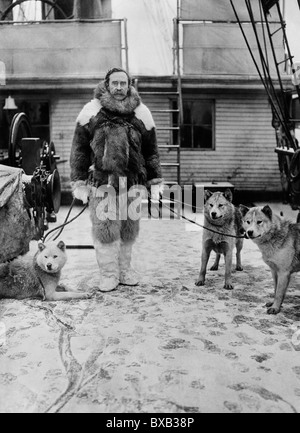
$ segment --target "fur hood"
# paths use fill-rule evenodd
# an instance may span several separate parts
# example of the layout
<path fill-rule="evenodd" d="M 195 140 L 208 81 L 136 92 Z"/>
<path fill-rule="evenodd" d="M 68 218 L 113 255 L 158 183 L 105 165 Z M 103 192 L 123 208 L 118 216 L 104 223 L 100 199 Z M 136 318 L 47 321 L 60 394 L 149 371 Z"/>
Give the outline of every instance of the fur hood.
<path fill-rule="evenodd" d="M 143 104 L 138 93 L 134 87 L 130 85 L 128 96 L 123 101 L 119 101 L 114 98 L 106 88 L 103 81 L 99 83 L 94 92 L 94 99 L 85 105 L 77 117 L 76 121 L 81 126 L 87 125 L 92 117 L 96 116 L 102 108 L 121 116 L 131 115 L 135 114 L 136 118 L 142 121 L 148 132 L 149 131 L 156 126 L 151 113 L 147 106 Z"/>
<path fill-rule="evenodd" d="M 118 113 L 124 115 L 132 114 L 141 103 L 140 97 L 138 93 L 133 86 L 130 86 L 127 97 L 121 101 L 115 99 L 105 87 L 104 81 L 101 81 L 94 91 L 94 98 L 99 100 L 103 108 L 109 111 Z"/>

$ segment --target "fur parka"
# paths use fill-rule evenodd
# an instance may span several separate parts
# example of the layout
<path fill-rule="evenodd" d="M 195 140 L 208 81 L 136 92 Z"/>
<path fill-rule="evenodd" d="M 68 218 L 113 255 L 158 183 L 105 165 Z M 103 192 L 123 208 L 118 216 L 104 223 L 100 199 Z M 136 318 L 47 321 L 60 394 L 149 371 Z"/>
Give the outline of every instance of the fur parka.
<path fill-rule="evenodd" d="M 96 187 L 110 183 L 118 190 L 119 177 L 127 177 L 127 187 L 138 184 L 143 185 L 157 183 L 162 176 L 156 136 L 155 125 L 150 111 L 141 101 L 137 91 L 131 85 L 127 97 L 122 101 L 116 100 L 106 88 L 103 82 L 98 85 L 94 93 L 94 99 L 84 106 L 77 119 L 72 146 L 70 159 L 71 171 L 71 182 L 77 184 L 88 180 L 92 166 L 92 182 Z"/>

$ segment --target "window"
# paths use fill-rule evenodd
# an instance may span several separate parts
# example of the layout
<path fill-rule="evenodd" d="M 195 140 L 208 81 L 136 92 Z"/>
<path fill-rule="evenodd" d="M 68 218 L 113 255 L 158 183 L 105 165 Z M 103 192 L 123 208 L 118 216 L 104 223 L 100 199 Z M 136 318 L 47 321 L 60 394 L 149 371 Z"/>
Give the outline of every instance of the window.
<path fill-rule="evenodd" d="M 214 100 L 187 99 L 183 99 L 183 121 L 181 137 L 181 145 L 183 148 L 187 148 L 203 150 L 214 150 Z"/>

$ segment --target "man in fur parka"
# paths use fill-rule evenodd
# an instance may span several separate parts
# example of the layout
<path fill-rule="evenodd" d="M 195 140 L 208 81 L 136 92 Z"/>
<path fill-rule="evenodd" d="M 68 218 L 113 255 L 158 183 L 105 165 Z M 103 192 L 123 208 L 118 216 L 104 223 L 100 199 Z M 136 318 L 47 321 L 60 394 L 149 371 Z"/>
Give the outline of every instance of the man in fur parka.
<path fill-rule="evenodd" d="M 139 219 L 130 217 L 130 212 L 125 218 L 121 217 L 122 198 L 125 187 L 126 195 L 130 188 L 136 185 L 146 186 L 152 190 L 152 195 L 157 197 L 163 183 L 154 122 L 150 111 L 141 101 L 137 91 L 131 84 L 131 79 L 125 70 L 118 68 L 113 68 L 95 90 L 93 100 L 84 106 L 77 119 L 70 158 L 71 170 L 71 182 L 74 197 L 85 203 L 89 202 L 89 206 L 92 224 L 93 240 L 100 272 L 100 291 L 107 292 L 116 289 L 119 284 L 134 286 L 139 284 L 136 272 L 131 267 L 132 248 L 139 232 Z M 103 219 L 104 196 L 101 189 L 106 186 L 112 195 L 108 191 L 108 196 L 119 199 L 115 201 L 117 208 L 115 213 L 110 217 L 107 213 Z M 127 197 L 125 204 L 127 210 L 131 200 Z"/>

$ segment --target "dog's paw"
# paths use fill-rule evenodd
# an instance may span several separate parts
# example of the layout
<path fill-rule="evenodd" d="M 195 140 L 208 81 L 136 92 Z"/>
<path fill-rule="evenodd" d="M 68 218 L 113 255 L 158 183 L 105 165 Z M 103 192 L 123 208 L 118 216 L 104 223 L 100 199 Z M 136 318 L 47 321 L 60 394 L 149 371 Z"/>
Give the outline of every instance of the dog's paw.
<path fill-rule="evenodd" d="M 226 283 L 224 286 L 224 289 L 230 291 L 234 289 L 234 287 L 230 284 Z"/>
<path fill-rule="evenodd" d="M 91 299 L 92 298 L 94 294 L 92 293 L 86 293 L 84 294 L 83 295 L 83 299 Z"/>
<path fill-rule="evenodd" d="M 67 292 L 68 290 L 65 285 L 61 284 L 59 284 L 56 289 L 56 292 Z"/>
<path fill-rule="evenodd" d="M 195 285 L 199 287 L 200 286 L 204 286 L 205 284 L 205 280 L 200 279 L 196 281 L 195 284 Z"/>
<path fill-rule="evenodd" d="M 277 308 L 272 306 L 273 307 L 268 308 L 267 313 L 267 314 L 272 315 L 277 315 L 279 313 L 280 309 L 281 308 Z"/>
<path fill-rule="evenodd" d="M 209 269 L 212 271 L 217 271 L 218 269 L 218 265 L 214 265 Z"/>
<path fill-rule="evenodd" d="M 236 271 L 243 271 L 243 267 L 241 266 L 236 266 Z"/>
<path fill-rule="evenodd" d="M 273 306 L 273 302 L 269 302 L 264 306 L 268 308 L 269 308 Z"/>

